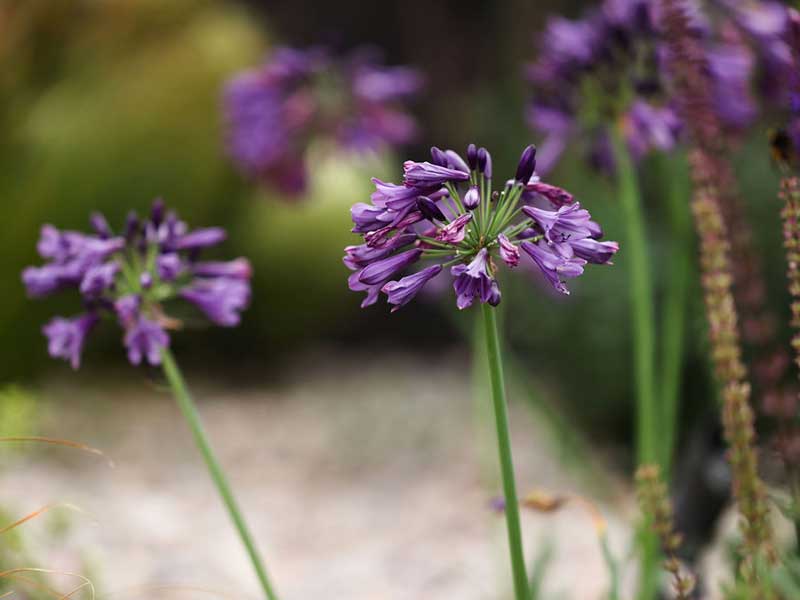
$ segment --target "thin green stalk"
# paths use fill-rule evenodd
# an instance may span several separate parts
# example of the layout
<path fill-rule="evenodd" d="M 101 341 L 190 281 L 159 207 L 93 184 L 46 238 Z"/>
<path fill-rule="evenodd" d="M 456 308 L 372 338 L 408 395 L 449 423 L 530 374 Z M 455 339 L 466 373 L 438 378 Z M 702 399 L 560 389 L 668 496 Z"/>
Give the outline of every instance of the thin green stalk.
<path fill-rule="evenodd" d="M 673 158 L 664 156 L 662 174 L 668 197 L 667 202 L 671 233 L 670 240 L 668 281 L 662 318 L 661 341 L 661 396 L 660 403 L 662 410 L 663 472 L 667 482 L 673 457 L 681 388 L 686 314 L 691 263 L 692 229 L 689 208 L 690 183 L 684 157 Z"/>
<path fill-rule="evenodd" d="M 655 330 L 653 308 L 654 296 L 650 273 L 651 265 L 647 243 L 640 193 L 635 169 L 625 143 L 615 128 L 612 132 L 612 144 L 618 180 L 618 187 L 626 231 L 625 242 L 625 257 L 629 270 L 629 294 L 632 322 L 637 423 L 637 465 L 659 463 L 662 456 L 661 427 L 655 391 L 654 370 Z M 656 594 L 659 570 L 658 565 L 658 545 L 652 532 L 642 523 L 639 530 L 641 568 L 639 600 L 651 600 Z"/>
<path fill-rule="evenodd" d="M 484 324 L 485 337 L 497 433 L 498 448 L 505 500 L 505 510 L 510 554 L 516 600 L 529 600 L 528 580 L 523 550 L 519 508 L 514 473 L 509 429 L 501 351 L 496 320 L 495 309 L 482 302 L 481 307 Z"/>
<path fill-rule="evenodd" d="M 205 461 L 212 479 L 226 507 L 250 559 L 267 599 L 274 600 L 279 599 L 271 584 L 261 557 L 231 490 L 224 473 L 210 446 L 199 415 L 178 366 L 169 350 L 164 348 L 161 353 L 163 371 L 169 383 L 175 398 L 191 430 L 196 443 Z"/>

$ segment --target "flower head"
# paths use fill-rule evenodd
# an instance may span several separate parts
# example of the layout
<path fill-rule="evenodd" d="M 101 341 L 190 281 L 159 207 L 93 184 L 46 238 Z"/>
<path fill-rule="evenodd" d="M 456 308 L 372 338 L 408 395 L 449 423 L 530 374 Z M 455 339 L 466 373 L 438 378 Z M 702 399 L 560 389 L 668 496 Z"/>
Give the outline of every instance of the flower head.
<path fill-rule="evenodd" d="M 512 269 L 520 263 L 522 249 L 557 291 L 569 293 L 563 280 L 581 275 L 586 264 L 608 264 L 618 249 L 617 242 L 601 241 L 602 229 L 568 192 L 540 181 L 536 173 L 536 149 L 531 145 L 523 151 L 514 179 L 509 179 L 500 192 L 491 192 L 491 156 L 486 149 L 470 145 L 465 160 L 453 151 L 433 148 L 431 162 L 406 161 L 404 184 L 399 185 L 373 180 L 376 188 L 369 203 L 357 203 L 351 211 L 355 232 L 364 236 L 364 244 L 346 247 L 343 261 L 352 272 L 348 282 L 350 290 L 367 292 L 362 307 L 374 304 L 382 291 L 395 311 L 406 304 L 432 279 L 449 267 L 458 308 L 465 309 L 476 301 L 496 305 L 501 301 L 496 258 Z M 410 275 L 397 277 L 420 260 L 434 263 Z"/>
<path fill-rule="evenodd" d="M 615 168 L 608 139 L 608 126 L 619 126 L 631 154 L 636 160 L 653 150 L 668 151 L 676 145 L 685 127 L 669 94 L 669 84 L 664 75 L 669 49 L 660 20 L 660 3 L 646 0 L 604 0 L 600 6 L 574 21 L 559 17 L 549 19 L 540 40 L 538 59 L 527 69 L 527 78 L 533 87 L 533 97 L 528 112 L 529 125 L 546 136 L 538 157 L 538 170 L 545 174 L 557 163 L 569 140 L 585 142 L 584 151 L 592 165 L 609 171 Z M 728 131 L 737 132 L 753 123 L 757 113 L 757 103 L 751 92 L 754 81 L 767 97 L 776 95 L 770 89 L 786 89 L 779 83 L 788 76 L 789 53 L 785 39 L 788 17 L 787 8 L 775 0 L 711 0 L 702 5 L 696 0 L 686 0 L 684 4 L 691 15 L 691 25 L 707 56 L 716 111 Z"/>
<path fill-rule="evenodd" d="M 51 225 L 43 226 L 37 249 L 46 262 L 43 266 L 26 268 L 21 275 L 30 297 L 41 297 L 60 290 L 72 289 L 81 294 L 87 313 L 71 319 L 56 317 L 43 328 L 51 357 L 66 359 L 77 369 L 86 337 L 104 314 L 114 316 L 124 332 L 123 340 L 130 362 L 137 365 L 144 361 L 152 365 L 160 364 L 162 349 L 170 345 L 167 330 L 179 327 L 181 323 L 167 314 L 167 303 L 180 297 L 194 304 L 215 323 L 226 326 L 239 324 L 239 314 L 249 303 L 251 267 L 245 258 L 228 261 L 199 261 L 201 251 L 226 239 L 224 230 L 217 228 L 191 230 L 175 213 L 165 209 L 163 202 L 157 199 L 147 220 L 133 214 L 128 217 L 123 235 L 115 236 L 104 217 L 95 213 L 90 220 L 94 233 L 90 234 L 59 230 Z"/>
<path fill-rule="evenodd" d="M 262 66 L 239 74 L 228 83 L 224 96 L 229 153 L 242 172 L 251 178 L 269 183 L 292 195 L 305 190 L 307 177 L 305 162 L 306 151 L 316 136 L 332 139 L 340 148 L 367 151 L 407 143 L 415 137 L 417 129 L 415 121 L 407 112 L 407 103 L 421 90 L 421 76 L 411 67 L 384 67 L 373 53 L 357 50 L 348 56 L 337 57 L 321 46 L 302 50 L 278 47 Z"/>

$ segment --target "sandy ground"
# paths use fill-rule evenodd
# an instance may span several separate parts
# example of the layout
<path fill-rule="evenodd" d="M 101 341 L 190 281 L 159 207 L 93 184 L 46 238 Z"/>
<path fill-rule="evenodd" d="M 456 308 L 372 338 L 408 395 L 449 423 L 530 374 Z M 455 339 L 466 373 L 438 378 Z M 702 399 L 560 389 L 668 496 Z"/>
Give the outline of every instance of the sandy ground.
<path fill-rule="evenodd" d="M 487 507 L 500 488 L 493 475 L 495 459 L 477 423 L 464 361 L 452 356 L 439 359 L 380 356 L 347 360 L 315 356 L 282 375 L 282 384 L 235 388 L 190 375 L 204 419 L 284 600 L 502 599 L 510 596 L 503 521 Z M 60 378 L 42 390 L 48 409 L 44 434 L 82 441 L 103 449 L 116 465 L 113 469 L 97 457 L 63 449 L 42 451 L 31 447 L 4 458 L 0 472 L 0 504 L 20 516 L 51 502 L 73 503 L 87 514 L 69 512 L 70 525 L 66 534 L 53 535 L 52 515 L 25 524 L 25 537 L 39 567 L 89 572 L 102 596 L 113 598 L 258 598 L 258 586 L 174 404 L 165 392 L 143 382 L 117 390 L 110 382 L 87 389 Z M 550 546 L 553 552 L 545 585 L 548 598 L 601 599 L 609 581 L 590 518 L 582 508 L 569 506 L 551 515 L 525 513 L 523 525 L 529 559 Z M 609 524 L 611 547 L 621 559 L 629 554 L 629 522 L 634 509 L 625 488 L 613 485 L 602 494 L 585 477 L 567 472 L 558 463 L 543 426 L 527 404 L 516 399 L 511 406 L 515 457 L 521 491 L 533 488 L 595 497 Z"/>

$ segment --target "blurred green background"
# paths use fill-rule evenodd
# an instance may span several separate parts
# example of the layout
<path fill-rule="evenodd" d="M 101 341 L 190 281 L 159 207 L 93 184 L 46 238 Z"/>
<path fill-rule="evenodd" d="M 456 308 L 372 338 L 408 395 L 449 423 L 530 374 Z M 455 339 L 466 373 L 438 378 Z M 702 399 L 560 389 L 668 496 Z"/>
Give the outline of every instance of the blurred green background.
<path fill-rule="evenodd" d="M 349 205 L 368 198 L 371 175 L 398 181 L 402 158 L 423 158 L 431 144 L 461 149 L 472 140 L 491 149 L 498 173 L 510 173 L 524 144 L 538 141 L 525 126 L 523 65 L 534 56 L 534 38 L 550 12 L 576 16 L 584 2 L 464 1 L 315 2 L 311 0 L 248 2 L 200 0 L 7 0 L 0 5 L 0 183 L 0 381 L 26 383 L 68 366 L 49 360 L 40 328 L 51 315 L 77 312 L 79 299 L 70 295 L 38 301 L 27 300 L 19 277 L 24 266 L 37 263 L 35 244 L 42 223 L 83 230 L 90 212 L 99 209 L 118 227 L 130 209 L 145 211 L 154 197 L 161 196 L 194 226 L 221 224 L 231 233 L 224 254 L 249 256 L 255 267 L 253 303 L 239 329 L 201 330 L 175 336 L 181 360 L 235 376 L 267 377 L 311 347 L 327 347 L 331 353 L 389 348 L 414 353 L 436 353 L 462 346 L 466 356 L 472 313 L 457 314 L 452 296 L 426 298 L 391 316 L 383 304 L 361 311 L 359 295 L 348 292 L 341 248 L 357 240 L 349 231 Z M 294 203 L 242 180 L 224 154 L 220 105 L 222 84 L 239 69 L 257 64 L 274 44 L 302 45 L 325 41 L 346 48 L 369 42 L 385 49 L 388 64 L 411 64 L 425 71 L 429 85 L 414 109 L 422 125 L 423 138 L 401 156 L 336 155 L 321 143 L 310 152 L 312 186 L 306 197 Z M 629 440 L 632 410 L 625 243 L 612 181 L 585 168 L 576 155 L 568 155 L 549 180 L 574 192 L 622 247 L 614 267 L 592 269 L 573 286 L 570 298 L 555 298 L 536 277 L 516 273 L 504 281 L 503 319 L 520 368 L 561 397 L 561 410 L 605 439 Z M 761 123 L 737 152 L 737 164 L 770 287 L 771 304 L 781 319 L 787 318 L 775 173 L 766 150 L 767 123 Z M 700 294 L 696 278 L 692 282 L 683 400 L 690 413 L 710 405 Z M 662 169 L 654 157 L 641 167 L 656 281 L 662 294 L 667 284 L 662 275 L 670 259 Z M 86 353 L 83 377 L 126 364 L 118 330 L 107 328 L 92 338 Z"/>

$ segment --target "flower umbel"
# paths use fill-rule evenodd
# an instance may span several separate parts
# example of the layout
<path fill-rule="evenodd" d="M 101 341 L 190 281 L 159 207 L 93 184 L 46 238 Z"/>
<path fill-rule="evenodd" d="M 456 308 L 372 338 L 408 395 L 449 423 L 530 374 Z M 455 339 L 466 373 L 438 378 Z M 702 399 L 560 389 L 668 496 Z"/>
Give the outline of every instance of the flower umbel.
<path fill-rule="evenodd" d="M 373 150 L 405 143 L 413 139 L 417 131 L 416 123 L 407 111 L 407 104 L 421 88 L 422 80 L 418 72 L 408 67 L 384 67 L 376 58 L 373 52 L 357 51 L 346 57 L 336 57 L 324 47 L 297 49 L 277 48 L 262 66 L 241 73 L 228 83 L 224 96 L 228 135 L 228 151 L 242 172 L 254 179 L 269 183 L 289 194 L 301 193 L 306 187 L 307 172 L 305 164 L 306 152 L 316 136 L 333 140 L 339 147 L 358 151 Z"/>
<path fill-rule="evenodd" d="M 114 235 L 102 215 L 92 215 L 93 234 L 59 230 L 51 225 L 43 226 L 37 249 L 48 262 L 40 267 L 27 267 L 21 275 L 30 297 L 41 297 L 63 289 L 74 289 L 81 294 L 86 313 L 71 319 L 56 317 L 43 328 L 51 357 L 67 359 L 76 370 L 79 366 L 85 338 L 102 317 L 115 318 L 124 331 L 123 339 L 130 363 L 137 365 L 145 361 L 153 365 L 161 363 L 161 351 L 170 345 L 167 330 L 181 327 L 180 321 L 167 315 L 164 304 L 179 297 L 192 303 L 214 323 L 224 326 L 238 325 L 241 312 L 249 303 L 251 267 L 244 257 L 231 261 L 199 262 L 199 254 L 203 249 L 219 244 L 227 235 L 219 227 L 192 230 L 171 211 L 167 212 L 161 200 L 155 200 L 149 219 L 141 220 L 132 212 L 122 235 Z"/>
<path fill-rule="evenodd" d="M 617 242 L 601 241 L 602 229 L 568 192 L 541 182 L 535 173 L 537 149 L 529 145 L 523 152 L 514 178 L 506 181 L 501 191 L 492 192 L 492 158 L 487 150 L 469 145 L 466 161 L 454 151 L 432 148 L 432 162 L 405 161 L 404 184 L 398 185 L 373 179 L 376 189 L 369 203 L 358 203 L 352 208 L 353 232 L 364 235 L 364 244 L 345 248 L 344 264 L 353 272 L 349 279 L 350 290 L 368 292 L 362 306 L 374 305 L 381 291 L 387 296 L 393 311 L 408 303 L 425 284 L 449 267 L 459 309 L 468 308 L 477 299 L 482 303 L 497 305 L 502 299 L 497 279 L 498 259 L 512 268 L 519 264 L 522 248 L 557 291 L 568 294 L 564 279 L 579 276 L 587 263 L 608 264 L 618 249 Z M 397 274 L 419 261 L 430 261 L 434 264 L 412 275 L 396 279 Z"/>

